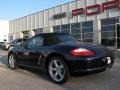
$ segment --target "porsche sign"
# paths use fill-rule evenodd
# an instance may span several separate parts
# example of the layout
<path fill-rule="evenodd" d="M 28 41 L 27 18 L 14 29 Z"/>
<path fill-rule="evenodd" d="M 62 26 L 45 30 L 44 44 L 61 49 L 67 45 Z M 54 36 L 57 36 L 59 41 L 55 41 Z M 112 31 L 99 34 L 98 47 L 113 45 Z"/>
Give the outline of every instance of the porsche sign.
<path fill-rule="evenodd" d="M 84 8 L 80 8 L 72 10 L 72 17 L 74 17 L 80 15 L 85 15 L 89 16 L 99 14 L 106 11 L 107 10 L 113 9 L 117 9 L 120 10 L 120 0 L 115 0 L 111 1 L 105 2 L 101 4 L 99 4 L 88 6 Z M 67 16 L 68 16 L 66 12 L 64 12 L 62 13 L 56 14 L 52 16 L 52 19 L 56 20 L 57 19 L 61 19 L 66 17 Z"/>
<path fill-rule="evenodd" d="M 105 10 L 114 9 L 120 9 L 120 0 L 115 0 L 107 2 L 100 4 L 99 4 L 88 6 L 85 8 L 80 8 L 72 10 L 72 15 L 73 17 L 76 16 L 84 14 L 88 15 L 87 16 L 99 14 L 105 11 Z"/>

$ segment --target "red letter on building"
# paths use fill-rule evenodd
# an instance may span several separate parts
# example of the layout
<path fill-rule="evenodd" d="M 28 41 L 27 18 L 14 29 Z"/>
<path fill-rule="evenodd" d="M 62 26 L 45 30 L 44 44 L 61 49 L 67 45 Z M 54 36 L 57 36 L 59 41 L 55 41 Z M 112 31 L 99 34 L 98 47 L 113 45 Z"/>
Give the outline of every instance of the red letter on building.
<path fill-rule="evenodd" d="M 75 16 L 77 16 L 85 13 L 84 10 L 85 12 L 84 8 L 80 8 L 78 9 L 72 10 L 72 17 Z"/>
<path fill-rule="evenodd" d="M 120 9 L 120 0 L 114 0 L 112 1 L 103 3 L 102 6 L 103 12 L 106 10 L 115 8 Z"/>
<path fill-rule="evenodd" d="M 100 13 L 100 4 L 94 5 L 93 6 L 88 6 L 88 7 L 86 7 L 86 13 L 87 15 L 95 15 L 95 14 L 99 14 Z M 94 9 L 95 9 L 95 10 Z M 94 10 L 94 11 L 93 10 Z"/>

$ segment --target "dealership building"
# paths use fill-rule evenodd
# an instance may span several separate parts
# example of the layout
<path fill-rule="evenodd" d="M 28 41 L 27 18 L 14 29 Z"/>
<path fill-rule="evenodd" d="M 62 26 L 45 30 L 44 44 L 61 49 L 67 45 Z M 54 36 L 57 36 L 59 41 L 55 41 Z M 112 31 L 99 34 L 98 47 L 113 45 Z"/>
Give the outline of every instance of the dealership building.
<path fill-rule="evenodd" d="M 20 38 L 31 37 L 40 33 L 59 32 L 66 33 L 72 35 L 76 38 L 81 42 L 86 42 L 98 44 L 102 44 L 107 46 L 110 47 L 116 48 L 120 48 L 120 0 L 77 0 L 57 6 L 41 11 L 22 17 L 14 20 L 10 21 L 9 26 L 10 27 L 9 32 L 9 41 L 14 40 L 12 39 Z"/>

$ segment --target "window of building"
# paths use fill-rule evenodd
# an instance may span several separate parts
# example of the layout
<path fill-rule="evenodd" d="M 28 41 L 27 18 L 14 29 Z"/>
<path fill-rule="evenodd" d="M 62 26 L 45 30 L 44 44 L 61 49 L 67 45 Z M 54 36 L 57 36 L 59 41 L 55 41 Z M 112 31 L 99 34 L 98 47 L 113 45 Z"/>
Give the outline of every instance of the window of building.
<path fill-rule="evenodd" d="M 68 24 L 66 25 L 61 25 L 61 33 L 71 34 L 70 33 L 70 25 Z"/>
<path fill-rule="evenodd" d="M 111 24 L 109 25 L 102 25 L 101 30 L 103 31 L 101 32 L 107 31 L 111 31 L 115 30 L 115 24 Z"/>
<path fill-rule="evenodd" d="M 93 42 L 93 21 L 86 21 L 88 22 L 76 23 L 69 24 L 58 26 L 54 26 L 53 28 L 53 32 L 59 32 L 69 34 L 73 36 L 77 39 L 82 42 Z"/>
<path fill-rule="evenodd" d="M 65 25 L 61 25 L 61 29 L 70 29 L 70 28 L 69 24 Z"/>
<path fill-rule="evenodd" d="M 74 29 L 79 29 L 80 27 L 80 23 L 73 23 L 72 25 L 71 23 L 71 28 Z"/>
<path fill-rule="evenodd" d="M 82 27 L 89 27 L 93 26 L 93 21 L 89 21 L 85 22 L 82 22 Z"/>
<path fill-rule="evenodd" d="M 101 21 L 101 25 L 108 25 L 113 24 L 114 26 L 114 24 L 119 22 L 119 18 L 109 18 L 105 19 L 102 19 Z"/>
<path fill-rule="evenodd" d="M 82 42 L 93 42 L 93 21 L 86 21 L 88 22 L 83 22 L 81 23 L 82 27 Z"/>
<path fill-rule="evenodd" d="M 71 24 L 71 35 L 73 36 L 80 41 L 81 41 L 81 28 L 80 23 L 75 23 Z"/>
<path fill-rule="evenodd" d="M 101 42 L 103 45 L 110 46 L 116 46 L 116 32 L 117 34 L 116 29 L 116 24 L 119 23 L 119 18 L 108 18 L 106 19 L 102 19 L 101 22 Z"/>
<path fill-rule="evenodd" d="M 93 32 L 93 26 L 89 26 L 91 27 L 82 27 L 82 33 L 83 33 Z"/>
<path fill-rule="evenodd" d="M 53 32 L 57 32 L 60 33 L 61 29 L 60 31 L 60 26 L 54 26 L 53 28 Z"/>

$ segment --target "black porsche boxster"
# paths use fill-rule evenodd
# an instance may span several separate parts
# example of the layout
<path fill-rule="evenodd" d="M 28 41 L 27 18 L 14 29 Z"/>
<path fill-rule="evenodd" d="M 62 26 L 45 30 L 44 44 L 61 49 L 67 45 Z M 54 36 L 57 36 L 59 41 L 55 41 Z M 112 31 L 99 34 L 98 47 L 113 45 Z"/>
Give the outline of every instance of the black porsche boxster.
<path fill-rule="evenodd" d="M 114 53 L 110 50 L 104 47 L 98 45 L 86 44 L 78 42 L 73 36 L 67 34 L 59 33 L 44 33 L 35 36 L 28 40 L 27 42 L 13 48 L 9 50 L 8 57 L 8 62 L 9 66 L 11 69 L 15 69 L 20 66 L 23 66 L 38 69 L 44 70 L 53 82 L 60 84 L 66 82 L 72 74 L 76 73 L 89 72 L 104 71 L 111 68 L 113 66 L 114 60 Z"/>

